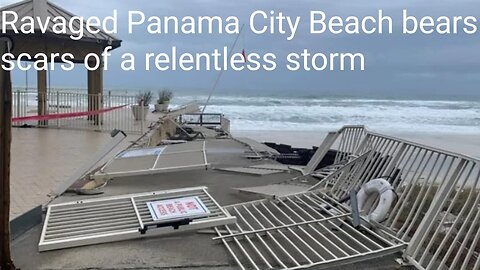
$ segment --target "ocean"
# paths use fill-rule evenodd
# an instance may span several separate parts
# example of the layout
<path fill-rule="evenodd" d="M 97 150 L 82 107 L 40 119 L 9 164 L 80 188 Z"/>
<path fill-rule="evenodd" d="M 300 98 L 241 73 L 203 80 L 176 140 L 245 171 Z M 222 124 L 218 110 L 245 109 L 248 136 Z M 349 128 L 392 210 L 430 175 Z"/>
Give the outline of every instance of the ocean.
<path fill-rule="evenodd" d="M 356 96 L 340 96 L 330 93 L 300 97 L 271 94 L 256 95 L 252 93 L 246 93 L 242 95 L 231 93 L 221 93 L 212 96 L 211 100 L 206 112 L 215 113 L 223 113 L 231 122 L 231 131 L 281 130 L 288 131 L 328 131 L 335 130 L 344 125 L 353 124 L 360 124 L 378 132 L 393 133 L 465 134 L 480 134 L 480 99 L 475 96 L 469 97 L 445 97 L 441 100 L 430 100 L 424 97 L 420 98 L 407 93 L 401 97 L 365 98 L 368 94 L 360 93 Z M 171 104 L 176 107 L 196 100 L 202 106 L 207 99 L 207 94 L 183 93 L 176 92 Z M 105 94 L 120 95 L 135 95 L 139 90 L 105 90 Z M 36 104 L 36 91 L 30 91 L 28 98 L 30 104 Z M 66 90 L 62 91 L 86 93 L 85 90 Z M 125 105 L 118 103 L 111 106 Z"/>
<path fill-rule="evenodd" d="M 480 134 L 480 101 L 456 100 L 422 100 L 342 98 L 324 98 L 308 97 L 302 98 L 280 97 L 263 97 L 259 96 L 251 97 L 235 95 L 217 95 L 212 97 L 206 112 L 222 113 L 231 120 L 231 130 L 261 130 L 324 131 L 336 129 L 346 124 L 362 124 L 380 132 L 407 132 L 430 133 L 468 134 Z M 179 105 L 195 100 L 203 104 L 208 96 L 185 95 L 175 97 L 172 101 L 172 105 Z"/>

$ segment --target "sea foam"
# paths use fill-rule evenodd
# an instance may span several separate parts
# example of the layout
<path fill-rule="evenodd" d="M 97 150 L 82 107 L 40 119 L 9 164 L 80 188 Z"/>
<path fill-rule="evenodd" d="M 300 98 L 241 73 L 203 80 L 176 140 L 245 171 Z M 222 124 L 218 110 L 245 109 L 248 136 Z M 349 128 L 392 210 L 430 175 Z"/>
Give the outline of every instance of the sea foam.
<path fill-rule="evenodd" d="M 227 96 L 214 96 L 205 112 L 222 113 L 231 120 L 231 130 L 331 130 L 346 124 L 362 124 L 378 131 L 448 133 L 456 133 L 471 134 L 480 133 L 480 101 L 444 101 L 422 100 L 395 100 L 355 99 L 286 98 Z M 201 103 L 206 100 L 206 96 L 179 96 L 174 99 L 174 105 L 185 103 L 192 100 L 197 100 Z"/>

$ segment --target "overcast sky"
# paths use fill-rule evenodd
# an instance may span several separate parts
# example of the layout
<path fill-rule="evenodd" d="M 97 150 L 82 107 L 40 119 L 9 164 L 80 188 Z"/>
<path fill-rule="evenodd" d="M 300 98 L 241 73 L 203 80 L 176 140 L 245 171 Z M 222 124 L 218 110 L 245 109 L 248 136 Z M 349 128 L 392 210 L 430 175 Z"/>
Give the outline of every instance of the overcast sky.
<path fill-rule="evenodd" d="M 147 0 L 125 1 L 104 0 L 100 1 L 82 0 L 54 0 L 53 2 L 78 15 L 104 17 L 112 14 L 112 9 L 119 9 L 120 31 L 117 37 L 123 40 L 122 47 L 114 51 L 110 70 L 105 73 L 105 88 L 155 89 L 165 87 L 186 91 L 208 92 L 216 78 L 218 72 L 171 72 L 147 71 L 125 72 L 118 69 L 121 53 L 132 52 L 141 58 L 147 52 L 160 52 L 168 50 L 174 45 L 184 51 L 196 52 L 201 51 L 209 52 L 216 48 L 231 46 L 235 35 L 151 35 L 139 29 L 133 36 L 126 33 L 127 10 L 140 10 L 149 15 L 165 16 L 234 15 L 240 18 L 241 22 L 248 24 L 248 18 L 253 10 L 280 11 L 287 15 L 302 16 L 303 24 L 294 40 L 288 41 L 282 35 L 254 35 L 247 26 L 245 33 L 239 41 L 236 51 L 259 52 L 271 51 L 279 56 L 279 68 L 273 72 L 224 72 L 218 90 L 226 92 L 265 94 L 276 93 L 306 96 L 322 93 L 330 93 L 346 96 L 360 95 L 385 97 L 403 95 L 412 95 L 424 98 L 453 97 L 480 97 L 480 32 L 475 35 L 460 34 L 446 36 L 426 35 L 405 36 L 400 33 L 402 8 L 417 16 L 432 15 L 462 16 L 473 15 L 480 19 L 480 7 L 477 0 L 442 0 L 370 1 L 347 0 L 337 1 L 315 0 L 268 0 L 264 1 L 252 0 L 233 1 L 225 0 L 165 0 L 159 1 Z M 309 10 L 324 10 L 328 15 L 357 16 L 376 14 L 379 8 L 396 20 L 395 33 L 390 35 L 309 35 L 308 31 Z M 290 72 L 283 68 L 283 58 L 289 52 L 298 52 L 304 49 L 321 52 L 363 52 L 366 58 L 366 71 L 344 72 Z M 86 87 L 86 72 L 79 66 L 75 72 L 52 72 L 51 77 L 51 86 Z M 25 74 L 16 70 L 14 77 L 16 85 L 25 85 Z M 32 70 L 29 74 L 29 85 L 35 83 L 35 75 Z M 2 5 L 15 1 L 1 0 Z"/>

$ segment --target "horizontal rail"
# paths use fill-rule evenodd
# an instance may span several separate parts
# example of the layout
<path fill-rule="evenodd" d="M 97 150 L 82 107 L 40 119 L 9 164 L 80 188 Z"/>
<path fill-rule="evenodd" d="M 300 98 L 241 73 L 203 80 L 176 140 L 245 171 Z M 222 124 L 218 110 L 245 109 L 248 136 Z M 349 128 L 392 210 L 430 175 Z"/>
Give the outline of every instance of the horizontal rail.
<path fill-rule="evenodd" d="M 213 240 L 216 240 L 229 238 L 248 235 L 253 234 L 266 232 L 274 230 L 278 230 L 305 225 L 316 223 L 326 222 L 335 219 L 351 216 L 350 212 L 346 214 L 343 214 L 326 218 L 307 221 L 291 224 L 260 229 L 253 232 L 254 231 L 245 231 L 243 232 L 230 235 L 226 235 L 213 238 Z"/>
<path fill-rule="evenodd" d="M 29 91 L 17 90 L 13 92 L 12 117 L 19 119 L 13 124 L 17 126 L 22 126 L 26 125 L 30 126 L 65 129 L 76 129 L 109 132 L 116 129 L 122 130 L 128 133 L 142 133 L 146 124 L 140 124 L 146 121 L 148 117 L 136 121 L 134 116 L 135 106 L 138 102 L 137 98 L 132 95 L 117 95 L 110 92 L 106 94 L 89 94 L 78 91 L 50 91 L 45 94 Z M 108 108 L 117 108 L 115 111 Z M 94 113 L 96 112 L 102 112 L 102 114 Z M 70 117 L 59 117 L 61 116 L 72 116 Z"/>
<path fill-rule="evenodd" d="M 365 159 L 358 159 L 330 178 L 331 185 L 325 185 L 326 190 L 334 199 L 339 200 L 345 197 L 353 190 L 359 191 L 362 185 L 375 178 L 384 178 L 389 181 L 398 196 L 385 220 L 380 225 L 409 245 L 404 255 L 414 265 L 420 269 L 477 269 L 480 265 L 480 232 L 480 161 L 470 156 L 440 149 L 386 135 L 366 131 L 361 141 L 353 142 L 347 138 L 340 141 L 339 145 L 349 145 L 356 144 L 355 156 L 366 155 Z M 367 214 L 372 213 L 378 202 L 378 196 L 368 201 L 363 211 Z"/>

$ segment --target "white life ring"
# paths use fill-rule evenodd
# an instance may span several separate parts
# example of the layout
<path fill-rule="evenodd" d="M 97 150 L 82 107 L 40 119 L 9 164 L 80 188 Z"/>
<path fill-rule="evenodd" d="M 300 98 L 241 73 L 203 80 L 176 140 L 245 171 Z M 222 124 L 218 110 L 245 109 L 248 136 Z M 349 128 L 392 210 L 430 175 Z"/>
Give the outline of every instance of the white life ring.
<path fill-rule="evenodd" d="M 378 204 L 374 211 L 370 213 L 367 217 L 369 221 L 373 221 L 380 222 L 384 221 L 392 205 L 396 195 L 395 194 L 392 187 L 388 181 L 382 178 L 378 178 L 365 183 L 357 194 L 358 208 L 361 212 L 365 204 L 370 196 L 377 194 L 380 196 Z"/>

